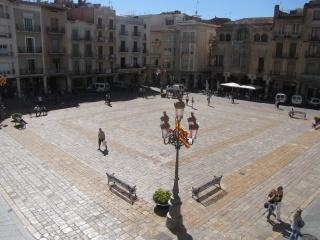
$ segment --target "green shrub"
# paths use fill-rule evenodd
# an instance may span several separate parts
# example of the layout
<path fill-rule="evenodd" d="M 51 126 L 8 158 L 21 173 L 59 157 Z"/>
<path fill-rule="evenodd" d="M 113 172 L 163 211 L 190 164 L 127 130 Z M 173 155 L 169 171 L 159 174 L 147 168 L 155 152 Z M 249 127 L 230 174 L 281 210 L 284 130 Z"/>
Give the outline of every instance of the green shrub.
<path fill-rule="evenodd" d="M 13 113 L 11 116 L 13 120 L 17 118 L 21 118 L 22 116 L 22 114 L 20 113 Z"/>
<path fill-rule="evenodd" d="M 171 194 L 168 190 L 164 190 L 160 188 L 153 194 L 153 201 L 154 199 L 155 203 L 160 204 L 167 204 L 171 196 Z"/>
<path fill-rule="evenodd" d="M 320 116 L 315 116 L 314 119 L 317 123 L 318 122 L 320 121 Z"/>

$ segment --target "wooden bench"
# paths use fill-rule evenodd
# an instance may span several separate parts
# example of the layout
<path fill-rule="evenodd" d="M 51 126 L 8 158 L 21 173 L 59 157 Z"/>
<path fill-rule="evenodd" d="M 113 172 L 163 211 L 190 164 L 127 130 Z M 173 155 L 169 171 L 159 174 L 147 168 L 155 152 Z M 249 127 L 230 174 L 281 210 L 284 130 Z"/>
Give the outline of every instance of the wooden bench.
<path fill-rule="evenodd" d="M 128 198 L 131 202 L 132 205 L 137 198 L 136 193 L 136 186 L 131 186 L 123 181 L 119 179 L 114 176 L 114 173 L 110 174 L 106 173 L 106 174 L 108 178 L 108 182 L 109 188 L 110 190 L 114 189 L 119 193 Z M 125 191 L 127 192 L 124 192 Z"/>
<path fill-rule="evenodd" d="M 210 181 L 206 183 L 199 187 L 192 187 L 192 197 L 193 199 L 195 195 L 196 197 L 197 202 L 199 199 L 199 193 L 200 193 L 205 190 L 212 186 L 216 187 L 217 188 L 221 189 L 221 185 L 220 184 L 222 177 L 223 176 L 218 177 L 214 176 L 213 180 Z"/>
<path fill-rule="evenodd" d="M 304 119 L 307 119 L 307 115 L 306 113 L 301 111 L 297 111 L 293 109 L 290 111 L 289 111 L 288 115 L 290 116 L 288 117 L 294 118 L 292 117 L 298 116 Z"/>
<path fill-rule="evenodd" d="M 27 128 L 26 127 L 27 122 L 21 118 L 19 117 L 17 117 L 14 119 L 15 127 L 20 126 L 23 128 Z"/>

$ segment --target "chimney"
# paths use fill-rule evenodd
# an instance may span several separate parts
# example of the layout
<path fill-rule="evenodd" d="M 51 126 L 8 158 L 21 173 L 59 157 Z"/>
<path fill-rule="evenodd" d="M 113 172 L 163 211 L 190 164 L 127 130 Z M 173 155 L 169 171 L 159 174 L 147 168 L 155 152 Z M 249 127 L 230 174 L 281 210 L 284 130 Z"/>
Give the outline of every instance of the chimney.
<path fill-rule="evenodd" d="M 280 11 L 280 6 L 279 5 L 275 5 L 274 12 L 274 17 L 277 17 Z"/>

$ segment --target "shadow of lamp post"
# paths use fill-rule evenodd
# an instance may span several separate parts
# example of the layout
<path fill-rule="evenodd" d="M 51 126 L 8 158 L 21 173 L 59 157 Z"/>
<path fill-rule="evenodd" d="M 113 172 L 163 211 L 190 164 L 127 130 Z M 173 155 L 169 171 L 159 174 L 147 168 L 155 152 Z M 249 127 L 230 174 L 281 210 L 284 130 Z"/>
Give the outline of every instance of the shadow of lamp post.
<path fill-rule="evenodd" d="M 182 119 L 185 105 L 180 98 L 179 101 L 174 104 L 175 110 L 175 128 L 170 130 L 169 118 L 165 111 L 160 119 L 162 123 L 161 123 L 160 127 L 162 132 L 162 137 L 165 145 L 170 144 L 174 146 L 176 150 L 175 175 L 174 182 L 171 199 L 169 201 L 169 211 L 167 215 L 166 222 L 166 226 L 172 231 L 180 232 L 179 231 L 183 225 L 183 222 L 181 212 L 181 207 L 182 203 L 179 194 L 179 187 L 178 183 L 179 179 L 178 173 L 179 167 L 179 151 L 182 145 L 186 147 L 186 148 L 190 148 L 196 138 L 199 126 L 193 112 L 188 119 L 189 129 L 190 131 L 188 132 L 183 129 L 180 124 Z"/>

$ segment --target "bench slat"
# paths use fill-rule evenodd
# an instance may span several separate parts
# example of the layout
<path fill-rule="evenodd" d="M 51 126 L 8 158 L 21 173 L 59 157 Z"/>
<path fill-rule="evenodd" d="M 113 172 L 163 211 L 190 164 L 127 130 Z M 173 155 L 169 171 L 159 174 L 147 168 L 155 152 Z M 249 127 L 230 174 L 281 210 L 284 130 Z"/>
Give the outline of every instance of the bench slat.
<path fill-rule="evenodd" d="M 218 185 L 217 187 L 221 188 L 220 184 L 222 177 L 223 176 L 218 177 L 214 176 L 214 179 L 206 183 L 201 186 L 196 188 L 192 187 L 192 197 L 195 196 L 198 198 L 199 193 L 205 190 L 211 186 L 213 186 L 217 184 Z"/>

